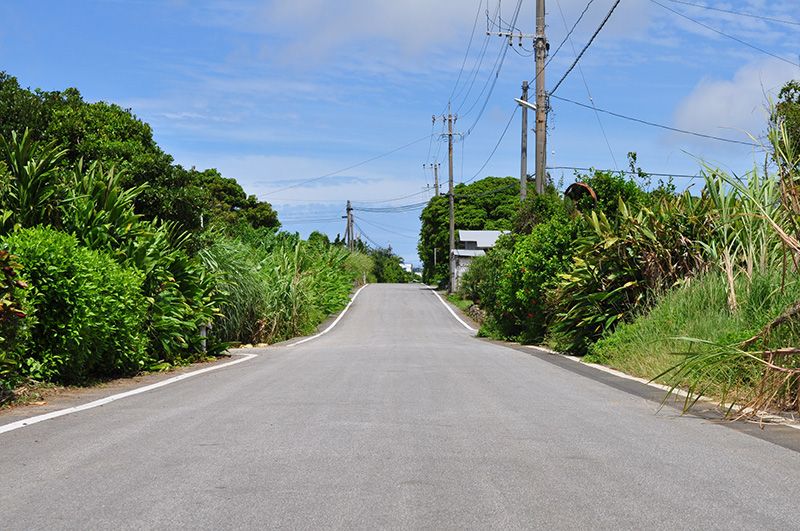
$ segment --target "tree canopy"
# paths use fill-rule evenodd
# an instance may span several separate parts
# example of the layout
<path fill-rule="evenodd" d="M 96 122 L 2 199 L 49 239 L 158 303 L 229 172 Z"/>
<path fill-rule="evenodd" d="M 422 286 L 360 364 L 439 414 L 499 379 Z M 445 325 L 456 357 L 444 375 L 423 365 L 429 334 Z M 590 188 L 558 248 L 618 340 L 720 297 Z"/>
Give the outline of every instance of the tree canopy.
<path fill-rule="evenodd" d="M 469 184 L 459 184 L 454 187 L 454 213 L 456 230 L 510 230 L 519 206 L 519 179 L 512 177 L 488 177 Z M 447 195 L 432 198 L 420 215 L 421 225 L 418 252 L 423 262 L 423 275 L 426 281 L 436 281 L 447 277 L 449 248 L 449 209 Z M 434 248 L 436 256 L 436 267 L 434 267 Z"/>
<path fill-rule="evenodd" d="M 9 140 L 13 131 L 21 135 L 27 129 L 31 139 L 55 144 L 65 151 L 63 166 L 68 169 L 81 159 L 86 166 L 97 161 L 107 168 L 114 167 L 120 172 L 122 185 L 128 188 L 146 185 L 136 199 L 136 211 L 146 219 L 159 219 L 178 222 L 185 230 L 195 231 L 200 228 L 202 215 L 210 222 L 230 224 L 246 223 L 258 228 L 273 228 L 279 226 L 277 215 L 269 203 L 260 201 L 253 195 L 247 195 L 235 179 L 223 177 L 215 168 L 199 171 L 193 168 L 188 170 L 174 164 L 173 158 L 157 145 L 150 126 L 119 105 L 102 102 L 87 103 L 75 87 L 57 91 L 32 90 L 21 87 L 16 78 L 0 71 L 0 136 Z"/>

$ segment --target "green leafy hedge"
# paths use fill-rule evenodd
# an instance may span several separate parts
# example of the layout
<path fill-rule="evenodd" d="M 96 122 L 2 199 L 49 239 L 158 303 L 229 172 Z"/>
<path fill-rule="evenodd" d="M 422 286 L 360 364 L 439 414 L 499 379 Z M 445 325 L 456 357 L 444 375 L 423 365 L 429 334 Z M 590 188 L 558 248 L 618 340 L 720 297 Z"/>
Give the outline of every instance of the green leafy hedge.
<path fill-rule="evenodd" d="M 21 267 L 14 256 L 4 250 L 0 250 L 0 403 L 13 386 L 20 359 L 23 353 L 21 346 L 28 331 L 27 308 L 27 299 L 25 295 L 27 284 L 19 278 L 19 271 Z"/>
<path fill-rule="evenodd" d="M 143 277 L 140 273 L 122 266 L 106 254 L 81 247 L 75 237 L 47 228 L 39 227 L 17 231 L 4 238 L 3 243 L 8 251 L 19 257 L 23 275 L 30 281 L 29 302 L 31 309 L 30 336 L 25 345 L 27 353 L 21 373 L 32 378 L 69 384 L 83 382 L 91 378 L 135 374 L 149 363 L 148 340 L 144 332 L 147 304 L 141 290 Z"/>

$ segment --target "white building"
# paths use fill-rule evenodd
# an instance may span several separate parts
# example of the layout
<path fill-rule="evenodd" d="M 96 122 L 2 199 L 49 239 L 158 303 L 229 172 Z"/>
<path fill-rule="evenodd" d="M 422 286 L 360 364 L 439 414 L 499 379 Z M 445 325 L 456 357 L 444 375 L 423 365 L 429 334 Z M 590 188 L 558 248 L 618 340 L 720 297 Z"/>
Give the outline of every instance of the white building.
<path fill-rule="evenodd" d="M 450 258 L 451 262 L 451 269 L 453 277 L 451 280 L 451 290 L 456 292 L 459 288 L 461 278 L 468 268 L 473 258 L 477 256 L 483 256 L 487 250 L 493 248 L 497 240 L 502 235 L 508 233 L 508 231 L 489 230 L 459 230 L 457 248 L 453 250 Z"/>

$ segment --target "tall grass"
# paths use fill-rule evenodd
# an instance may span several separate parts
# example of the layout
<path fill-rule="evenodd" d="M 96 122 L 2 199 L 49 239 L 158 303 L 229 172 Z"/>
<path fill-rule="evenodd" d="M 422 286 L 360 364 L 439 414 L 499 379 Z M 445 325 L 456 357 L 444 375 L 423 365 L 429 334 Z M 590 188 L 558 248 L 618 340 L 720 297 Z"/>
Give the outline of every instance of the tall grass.
<path fill-rule="evenodd" d="M 656 377 L 662 383 L 691 388 L 697 393 L 738 399 L 743 403 L 752 401 L 758 391 L 762 367 L 747 358 L 741 358 L 735 363 L 721 363 L 720 347 L 727 346 L 733 348 L 757 334 L 765 324 L 780 316 L 787 306 L 800 299 L 800 279 L 792 279 L 781 288 L 781 271 L 755 272 L 751 278 L 740 276 L 734 281 L 739 303 L 736 311 L 731 311 L 728 302 L 728 280 L 723 271 L 713 271 L 699 277 L 665 295 L 652 310 L 630 323 L 620 325 L 614 333 L 602 339 L 592 346 L 586 361 L 601 363 L 630 374 L 646 378 Z M 775 348 L 800 341 L 800 329 L 788 326 L 770 337 L 766 346 Z M 702 366 L 696 362 L 705 361 Z"/>
<path fill-rule="evenodd" d="M 270 343 L 311 332 L 326 317 L 344 307 L 354 284 L 363 280 L 372 265 L 369 258 L 357 253 L 348 253 L 343 247 L 313 244 L 301 240 L 295 236 L 284 234 L 275 235 L 262 232 L 260 237 L 250 232 L 233 237 L 220 235 L 202 255 L 210 269 L 221 276 L 219 287 L 223 294 L 223 301 L 219 317 L 213 322 L 212 335 L 223 341 L 238 343 Z"/>
<path fill-rule="evenodd" d="M 788 409 L 800 412 L 800 282 L 797 275 L 800 264 L 800 174 L 800 156 L 794 153 L 785 128 L 779 125 L 769 133 L 779 173 L 771 175 L 754 170 L 742 178 L 706 167 L 705 199 L 710 202 L 708 223 L 713 228 L 702 243 L 707 259 L 716 270 L 665 296 L 650 313 L 632 324 L 621 327 L 593 347 L 590 358 L 645 377 L 655 377 L 671 386 L 688 388 L 687 409 L 700 396 L 708 394 L 737 403 L 736 412 L 747 415 L 759 409 Z"/>

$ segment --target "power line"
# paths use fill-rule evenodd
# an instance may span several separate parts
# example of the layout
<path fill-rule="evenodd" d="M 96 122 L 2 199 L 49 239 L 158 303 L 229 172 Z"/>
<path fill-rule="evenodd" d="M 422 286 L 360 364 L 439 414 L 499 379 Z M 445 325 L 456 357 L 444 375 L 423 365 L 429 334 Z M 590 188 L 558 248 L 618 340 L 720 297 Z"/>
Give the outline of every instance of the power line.
<path fill-rule="evenodd" d="M 486 35 L 479 55 L 478 60 L 473 68 L 469 78 L 471 78 L 466 93 L 464 93 L 462 102 L 461 102 L 456 111 L 458 114 L 468 99 L 479 73 L 487 52 L 490 40 L 489 35 Z M 456 99 L 460 98 L 464 88 L 462 85 L 462 88 L 455 94 L 453 98 Z M 495 12 L 495 16 L 498 16 L 500 5 L 499 2 Z M 488 4 L 487 2 L 486 16 L 489 16 Z M 446 105 L 440 114 L 443 114 L 447 108 Z"/>
<path fill-rule="evenodd" d="M 594 40 L 607 22 L 616 8 L 619 4 L 621 0 L 616 0 L 603 20 L 589 40 L 571 65 L 549 93 L 551 96 L 555 93 L 562 83 L 577 64 L 593 42 Z"/>
<path fill-rule="evenodd" d="M 551 170 L 566 170 L 588 172 L 618 173 L 632 175 L 639 175 L 639 172 L 624 170 L 617 170 L 566 166 L 553 166 L 546 169 Z M 669 173 L 661 173 L 644 171 L 642 172 L 648 176 L 665 177 L 675 177 L 693 179 L 700 179 L 704 177 L 698 175 L 693 175 Z"/>
<path fill-rule="evenodd" d="M 672 127 L 629 116 L 595 107 L 590 106 L 567 98 L 551 95 L 552 98 L 571 103 L 575 105 L 599 112 L 611 115 L 615 117 L 632 121 L 646 125 L 693 136 L 730 143 L 750 146 L 755 147 L 761 147 L 757 144 L 752 142 L 742 141 L 720 137 Z"/>
<path fill-rule="evenodd" d="M 353 207 L 354 211 L 381 213 L 399 213 L 408 212 L 423 208 L 428 204 L 428 200 L 423 202 L 401 205 L 382 207 Z"/>
<path fill-rule="evenodd" d="M 514 110 L 511 115 L 500 137 L 488 157 L 482 165 L 473 176 L 469 179 L 462 183 L 468 183 L 474 180 L 481 173 L 491 160 L 496 152 L 509 129 L 519 107 L 515 105 Z"/>
<path fill-rule="evenodd" d="M 615 167 L 619 168 L 600 116 L 595 106 L 594 101 L 585 76 L 580 65 L 578 63 L 578 70 L 587 93 L 589 101 L 594 111 L 595 116 Z M 565 38 L 569 40 L 573 52 L 577 57 L 577 52 L 573 40 L 569 37 L 577 25 L 577 21 Z M 555 0 L 566 30 L 567 27 L 566 20 L 559 0 Z M 591 4 L 593 0 L 590 0 L 580 17 L 579 16 L 578 22 Z"/>
<path fill-rule="evenodd" d="M 265 193 L 263 196 L 270 195 L 301 186 L 313 182 L 337 175 L 341 173 L 361 166 L 370 162 L 374 161 L 392 154 L 407 148 L 429 138 L 429 134 L 396 148 L 378 155 L 349 166 L 324 175 L 304 180 L 294 184 Z"/>
<path fill-rule="evenodd" d="M 354 203 L 366 204 L 387 203 L 420 195 L 430 193 L 431 191 L 430 189 L 426 189 L 421 191 L 410 194 L 389 199 L 380 200 L 362 201 L 354 201 Z"/>
<path fill-rule="evenodd" d="M 485 99 L 477 116 L 470 127 L 466 131 L 465 136 L 470 134 L 484 113 L 496 85 L 507 54 L 507 48 L 504 44 L 499 60 L 499 65 L 496 61 L 496 69 L 493 69 L 494 77 L 490 77 L 487 81 L 491 80 L 491 85 Z M 522 0 L 518 0 L 511 26 L 514 27 L 518 18 L 521 8 Z M 463 114 L 467 115 L 471 112 L 475 105 L 473 103 L 473 106 Z M 486 87 L 486 84 L 481 92 L 482 95 Z"/>
<path fill-rule="evenodd" d="M 577 19 L 566 35 L 556 48 L 554 52 L 550 56 L 545 66 L 552 60 L 571 36 L 574 31 L 590 7 L 594 0 L 589 0 Z M 565 24 L 565 29 L 567 28 L 565 19 L 563 11 L 558 3 L 558 7 Z"/>
<path fill-rule="evenodd" d="M 704 9 L 747 17 L 778 23 L 792 25 L 800 26 L 800 22 L 785 19 L 781 19 L 759 15 L 757 14 L 731 10 L 680 0 L 668 0 L 671 2 Z"/>
<path fill-rule="evenodd" d="M 366 233 L 359 225 L 354 223 L 356 228 L 359 230 L 360 236 L 362 236 L 377 249 L 379 249 L 383 248 L 382 246 L 378 244 L 366 234 Z"/>
<path fill-rule="evenodd" d="M 413 236 L 396 231 L 366 219 L 363 216 L 359 216 L 357 219 L 374 227 L 379 230 L 387 232 L 407 239 L 418 240 L 417 236 Z"/>
<path fill-rule="evenodd" d="M 480 0 L 477 10 L 471 34 L 469 39 L 467 48 L 457 78 L 450 95 L 448 101 L 452 100 L 453 97 L 458 86 L 465 67 L 469 52 L 471 48 L 481 11 L 483 0 Z"/>
<path fill-rule="evenodd" d="M 706 24 L 667 6 L 655 0 L 649 0 L 653 3 L 677 15 L 718 34 L 733 40 L 743 45 L 794 66 L 800 67 L 800 63 L 794 62 L 781 56 L 756 46 L 748 42 Z"/>

